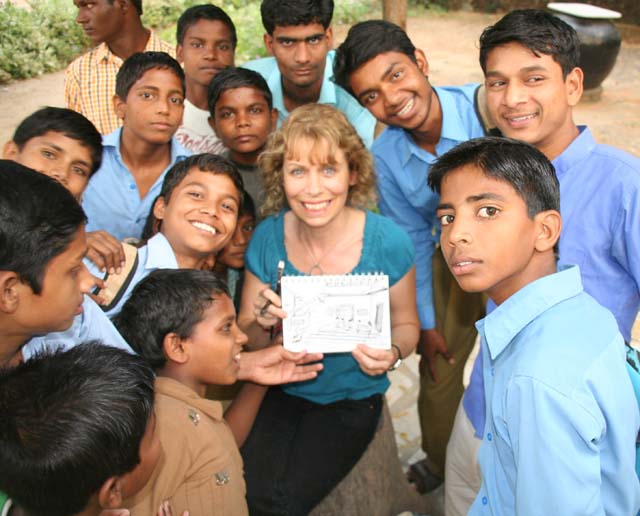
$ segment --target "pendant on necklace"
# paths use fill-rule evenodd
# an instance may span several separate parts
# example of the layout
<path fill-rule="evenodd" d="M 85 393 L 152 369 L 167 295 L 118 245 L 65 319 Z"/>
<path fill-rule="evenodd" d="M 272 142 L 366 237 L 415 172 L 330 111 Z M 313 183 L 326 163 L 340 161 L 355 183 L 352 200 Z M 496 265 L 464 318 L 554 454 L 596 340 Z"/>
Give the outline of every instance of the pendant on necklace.
<path fill-rule="evenodd" d="M 308 273 L 310 275 L 324 275 L 324 272 L 319 263 L 315 263 L 310 269 Z M 314 270 L 317 270 L 318 272 L 314 274 Z"/>

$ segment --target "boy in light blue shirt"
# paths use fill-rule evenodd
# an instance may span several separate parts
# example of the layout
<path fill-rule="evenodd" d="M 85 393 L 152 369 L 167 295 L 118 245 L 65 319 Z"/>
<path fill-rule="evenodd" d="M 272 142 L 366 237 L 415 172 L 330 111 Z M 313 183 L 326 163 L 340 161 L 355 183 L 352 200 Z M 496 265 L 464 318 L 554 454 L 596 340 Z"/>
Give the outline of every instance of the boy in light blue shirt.
<path fill-rule="evenodd" d="M 441 224 L 441 248 L 448 266 L 464 291 L 485 292 L 497 307 L 477 325 L 482 341 L 487 420 L 479 455 L 483 482 L 468 514 L 519 515 L 536 514 L 636 514 L 640 506 L 640 486 L 635 471 L 635 444 L 640 424 L 640 415 L 625 364 L 624 342 L 614 317 L 583 290 L 578 266 L 557 267 L 557 251 L 561 228 L 559 184 L 552 166 L 542 153 L 528 144 L 506 139 L 486 138 L 465 142 L 440 158 L 431 168 L 429 184 L 440 196 L 437 214 Z"/>
<path fill-rule="evenodd" d="M 83 198 L 83 206 L 88 218 L 87 231 L 105 230 L 119 240 L 127 238 L 139 239 L 154 200 L 158 195 L 163 179 L 171 165 L 191 154 L 173 138 L 182 120 L 185 89 L 185 75 L 177 61 L 164 52 L 143 52 L 134 54 L 124 62 L 117 75 L 114 102 L 116 114 L 123 120 L 123 126 L 103 138 L 103 158 L 101 167 L 90 180 Z"/>
<path fill-rule="evenodd" d="M 331 50 L 333 42 L 331 23 L 334 7 L 334 0 L 263 0 L 261 6 L 261 18 L 266 31 L 264 38 L 266 47 L 271 57 L 254 60 L 244 64 L 243 67 L 256 71 L 264 77 L 273 95 L 273 105 L 278 111 L 278 128 L 294 108 L 309 103 L 319 103 L 332 105 L 343 112 L 363 140 L 367 148 L 372 147 L 376 119 L 344 89 L 333 81 L 333 63 L 335 52 Z"/>

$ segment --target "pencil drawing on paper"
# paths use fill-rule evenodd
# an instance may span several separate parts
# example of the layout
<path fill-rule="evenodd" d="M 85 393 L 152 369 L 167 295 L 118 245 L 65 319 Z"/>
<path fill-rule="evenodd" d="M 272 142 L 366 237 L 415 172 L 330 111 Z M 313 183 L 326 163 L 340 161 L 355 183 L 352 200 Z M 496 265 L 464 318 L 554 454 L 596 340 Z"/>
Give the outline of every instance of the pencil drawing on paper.
<path fill-rule="evenodd" d="M 359 343 L 381 348 L 390 348 L 389 297 L 388 276 L 379 274 L 371 275 L 315 276 L 284 277 L 282 284 L 283 308 L 288 314 L 283 322 L 284 344 L 287 349 L 296 350 L 320 351 L 325 353 L 350 351 Z"/>

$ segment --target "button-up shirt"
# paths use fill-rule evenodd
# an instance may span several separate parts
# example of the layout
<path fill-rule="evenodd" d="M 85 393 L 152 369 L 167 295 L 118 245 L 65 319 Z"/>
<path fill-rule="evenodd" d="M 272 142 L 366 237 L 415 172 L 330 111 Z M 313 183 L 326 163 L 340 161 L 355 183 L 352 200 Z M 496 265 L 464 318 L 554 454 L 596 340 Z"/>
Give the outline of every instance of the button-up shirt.
<path fill-rule="evenodd" d="M 629 342 L 633 323 L 640 308 L 640 200 L 640 159 L 607 145 L 597 144 L 588 128 L 581 126 L 579 135 L 553 162 L 560 185 L 560 198 L 563 226 L 560 241 L 560 265 L 579 264 L 585 291 L 613 313 L 623 337 Z M 480 353 L 463 401 L 467 415 L 476 429 L 476 436 L 480 437 L 483 433 L 485 411 L 482 381 L 482 357 Z"/>
<path fill-rule="evenodd" d="M 373 140 L 376 121 L 369 111 L 360 105 L 358 101 L 345 90 L 332 81 L 333 73 L 333 60 L 336 52 L 332 50 L 328 52 L 320 95 L 317 103 L 332 105 L 343 113 L 359 134 L 367 148 L 371 147 Z M 246 62 L 242 67 L 256 71 L 262 75 L 270 88 L 273 98 L 273 106 L 278 109 L 278 127 L 290 116 L 285 106 L 282 85 L 282 77 L 274 56 Z"/>
<path fill-rule="evenodd" d="M 153 203 L 160 192 L 165 175 L 173 164 L 192 154 L 172 138 L 171 142 L 171 161 L 168 167 L 160 174 L 142 200 L 134 176 L 124 163 L 121 153 L 121 137 L 122 129 L 118 129 L 103 138 L 103 157 L 101 167 L 91 178 L 84 194 L 82 205 L 88 217 L 87 231 L 105 230 L 116 238 L 122 240 L 129 237 L 140 238 L 147 218 L 151 210 Z"/>
<path fill-rule="evenodd" d="M 572 267 L 532 282 L 514 294 L 476 325 L 483 341 L 485 395 L 488 418 L 479 457 L 483 480 L 481 488 L 470 510 L 469 515 L 627 515 L 636 514 L 640 506 L 640 484 L 635 472 L 635 444 L 640 424 L 640 416 L 629 376 L 626 372 L 624 342 L 612 315 L 583 290 L 578 267 Z"/>
<path fill-rule="evenodd" d="M 477 84 L 460 87 L 433 87 L 441 105 L 443 121 L 440 140 L 436 146 L 435 155 L 419 147 L 408 132 L 401 128 L 387 127 L 376 140 L 372 148 L 378 180 L 379 208 L 382 214 L 391 218 L 411 236 L 416 252 L 416 278 L 418 307 L 422 329 L 431 329 L 435 327 L 435 316 L 433 307 L 432 266 L 431 260 L 439 235 L 436 213 L 439 197 L 427 186 L 427 178 L 431 164 L 441 155 L 464 141 L 485 135 L 477 115 L 474 101 Z"/>
<path fill-rule="evenodd" d="M 113 104 L 113 97 L 115 93 L 116 77 L 123 61 L 110 50 L 104 42 L 76 59 L 67 67 L 65 75 L 64 96 L 67 107 L 82 114 L 92 122 L 101 134 L 109 134 L 122 125 L 122 121 L 116 116 Z M 163 51 L 175 58 L 175 48 L 160 40 L 158 35 L 151 29 L 145 51 Z"/>

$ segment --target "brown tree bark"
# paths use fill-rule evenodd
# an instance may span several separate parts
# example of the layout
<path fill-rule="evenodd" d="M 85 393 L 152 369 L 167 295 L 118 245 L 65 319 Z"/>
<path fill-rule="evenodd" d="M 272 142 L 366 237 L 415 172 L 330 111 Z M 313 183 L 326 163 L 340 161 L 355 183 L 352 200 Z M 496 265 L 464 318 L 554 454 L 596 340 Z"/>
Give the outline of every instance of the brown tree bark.
<path fill-rule="evenodd" d="M 398 25 L 404 29 L 406 29 L 407 8 L 407 0 L 382 0 L 383 12 L 383 19 L 389 21 Z"/>

